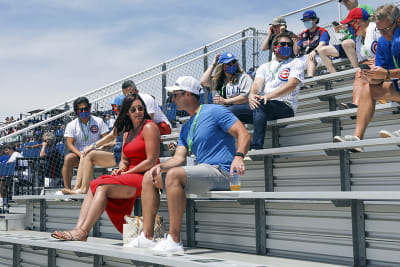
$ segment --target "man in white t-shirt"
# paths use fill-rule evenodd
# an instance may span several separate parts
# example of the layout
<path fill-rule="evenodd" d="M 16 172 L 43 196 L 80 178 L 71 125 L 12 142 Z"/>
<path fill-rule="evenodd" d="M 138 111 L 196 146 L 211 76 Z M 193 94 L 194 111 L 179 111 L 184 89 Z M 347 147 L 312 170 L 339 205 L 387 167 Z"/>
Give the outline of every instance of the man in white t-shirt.
<path fill-rule="evenodd" d="M 298 98 L 300 87 L 304 79 L 304 71 L 302 61 L 292 57 L 293 53 L 293 42 L 288 33 L 281 33 L 276 36 L 273 42 L 273 49 L 276 57 L 271 61 L 260 66 L 256 74 L 249 96 L 249 104 L 253 112 L 253 119 L 254 129 L 251 147 L 253 149 L 263 149 L 266 126 L 266 121 L 290 117 L 293 117 L 297 109 L 298 103 Z"/>
<path fill-rule="evenodd" d="M 122 91 L 125 96 L 130 93 L 134 93 L 136 94 L 138 93 L 145 103 L 146 107 L 146 109 L 152 120 L 158 125 L 160 132 L 161 135 L 166 135 L 171 133 L 172 132 L 171 125 L 165 114 L 163 113 L 152 96 L 148 94 L 139 92 L 139 91 L 135 84 L 132 80 L 128 80 L 123 82 L 122 87 Z"/>
<path fill-rule="evenodd" d="M 67 124 L 64 135 L 69 153 L 65 155 L 62 173 L 64 182 L 65 189 L 71 189 L 71 183 L 73 172 L 73 168 L 79 166 L 79 162 L 83 151 L 86 147 L 94 143 L 108 133 L 108 127 L 101 118 L 90 115 L 90 111 L 91 105 L 86 97 L 79 97 L 73 102 L 74 111 L 78 117 L 69 123 Z"/>
<path fill-rule="evenodd" d="M 17 151 L 16 150 L 15 145 L 7 145 L 4 151 L 5 153 L 9 155 L 9 158 L 7 162 L 5 163 L 11 163 L 16 162 L 17 158 L 22 158 L 23 156 L 22 154 Z M 2 202 L 3 192 L 5 190 L 4 185 L 4 181 L 3 183 L 4 178 L 2 177 L 0 177 L 0 202 Z M 8 166 L 4 167 L 7 168 Z"/>

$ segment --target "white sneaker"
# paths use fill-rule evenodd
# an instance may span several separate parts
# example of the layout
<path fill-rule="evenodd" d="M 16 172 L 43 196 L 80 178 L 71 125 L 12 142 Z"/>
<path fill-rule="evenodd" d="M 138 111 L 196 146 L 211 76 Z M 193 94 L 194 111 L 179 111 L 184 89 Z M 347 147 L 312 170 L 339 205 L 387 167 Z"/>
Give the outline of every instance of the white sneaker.
<path fill-rule="evenodd" d="M 360 141 L 359 137 L 350 135 L 347 135 L 343 137 L 341 136 L 334 136 L 333 141 L 336 142 L 356 141 Z M 359 147 L 355 147 L 353 148 L 349 148 L 350 151 L 355 153 L 359 152 L 363 152 L 364 151 L 363 148 Z"/>
<path fill-rule="evenodd" d="M 157 244 L 153 249 L 153 251 L 164 252 L 180 254 L 184 254 L 184 251 L 182 243 L 178 243 L 174 241 L 170 235 L 168 235 L 166 239 L 164 239 L 157 243 Z"/>
<path fill-rule="evenodd" d="M 128 243 L 123 245 L 125 247 L 144 248 L 153 248 L 156 244 L 157 243 L 153 240 L 150 240 L 145 237 L 144 232 L 141 232 L 141 234 L 132 240 Z"/>
<path fill-rule="evenodd" d="M 385 138 L 396 137 L 400 137 L 400 130 L 394 132 L 390 132 L 385 130 L 381 130 L 380 133 L 380 137 Z"/>

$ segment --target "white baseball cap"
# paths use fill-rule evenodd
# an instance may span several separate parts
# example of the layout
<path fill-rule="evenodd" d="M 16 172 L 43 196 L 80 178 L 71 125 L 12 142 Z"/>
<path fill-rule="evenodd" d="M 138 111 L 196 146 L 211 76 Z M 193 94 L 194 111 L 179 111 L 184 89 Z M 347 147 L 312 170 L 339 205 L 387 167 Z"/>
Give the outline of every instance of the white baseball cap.
<path fill-rule="evenodd" d="M 175 82 L 173 86 L 169 86 L 165 87 L 168 92 L 171 92 L 181 90 L 190 92 L 194 94 L 199 95 L 200 94 L 202 89 L 201 90 L 200 82 L 196 79 L 191 76 L 180 76 Z"/>

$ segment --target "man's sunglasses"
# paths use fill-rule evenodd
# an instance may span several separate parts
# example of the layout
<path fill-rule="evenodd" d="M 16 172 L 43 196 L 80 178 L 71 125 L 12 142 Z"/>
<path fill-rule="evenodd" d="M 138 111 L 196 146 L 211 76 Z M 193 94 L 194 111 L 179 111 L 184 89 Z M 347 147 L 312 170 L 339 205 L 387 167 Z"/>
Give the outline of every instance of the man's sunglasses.
<path fill-rule="evenodd" d="M 77 109 L 77 111 L 82 112 L 88 111 L 91 109 L 88 107 L 85 107 Z"/>
<path fill-rule="evenodd" d="M 142 112 L 140 111 L 144 111 L 144 107 L 142 106 L 138 106 L 137 108 L 133 107 L 132 106 L 129 110 L 129 112 L 133 114 L 134 113 L 137 111 Z"/>
<path fill-rule="evenodd" d="M 279 46 L 283 47 L 286 46 L 290 46 L 290 47 L 294 45 L 290 42 L 278 42 L 274 44 L 276 45 L 275 46 L 279 45 Z"/>
<path fill-rule="evenodd" d="M 181 95 L 185 94 L 185 91 L 176 91 L 168 94 L 171 98 L 175 98 L 177 95 L 181 94 Z"/>
<path fill-rule="evenodd" d="M 394 21 L 390 26 L 382 29 L 377 28 L 377 27 L 375 28 L 377 32 L 382 32 L 380 33 L 385 32 L 387 33 L 390 32 L 391 29 L 396 22 Z"/>

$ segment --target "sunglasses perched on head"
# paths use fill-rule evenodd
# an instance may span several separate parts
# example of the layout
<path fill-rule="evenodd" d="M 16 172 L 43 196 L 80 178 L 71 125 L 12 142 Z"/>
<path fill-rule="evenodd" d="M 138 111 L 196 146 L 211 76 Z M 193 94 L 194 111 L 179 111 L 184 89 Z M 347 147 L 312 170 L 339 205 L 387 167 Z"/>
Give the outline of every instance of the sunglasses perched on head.
<path fill-rule="evenodd" d="M 287 46 L 292 46 L 294 45 L 290 42 L 279 42 L 275 43 L 276 47 L 278 45 L 282 47 Z"/>
<path fill-rule="evenodd" d="M 143 106 L 139 106 L 137 107 L 131 107 L 129 110 L 130 113 L 135 113 L 137 111 L 142 112 L 140 111 L 144 111 L 144 107 Z"/>

